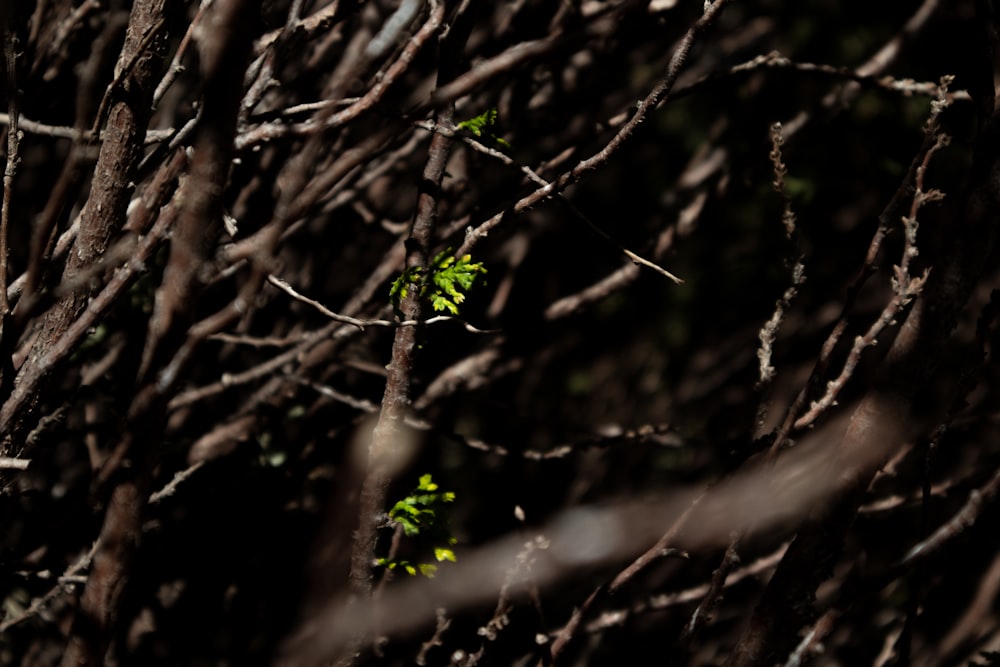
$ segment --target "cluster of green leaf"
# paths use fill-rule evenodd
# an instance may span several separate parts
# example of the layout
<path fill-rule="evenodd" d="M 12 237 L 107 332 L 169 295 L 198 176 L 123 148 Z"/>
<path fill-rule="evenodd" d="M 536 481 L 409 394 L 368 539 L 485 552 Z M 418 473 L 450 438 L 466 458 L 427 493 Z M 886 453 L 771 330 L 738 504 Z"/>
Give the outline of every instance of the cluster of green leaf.
<path fill-rule="evenodd" d="M 407 295 L 410 284 L 418 286 L 422 297 L 427 298 L 435 311 L 446 311 L 453 315 L 459 315 L 459 306 L 466 298 L 466 293 L 473 285 L 478 275 L 488 272 L 481 262 L 472 262 L 470 254 L 457 258 L 451 254 L 453 249 L 449 248 L 434 257 L 427 272 L 421 267 L 409 267 L 391 284 L 390 297 L 394 308 L 398 310 L 399 304 Z"/>
<path fill-rule="evenodd" d="M 488 130 L 495 125 L 498 115 L 497 108 L 493 107 L 477 116 L 460 122 L 456 126 L 461 130 L 466 130 L 478 138 L 487 137 L 504 148 L 512 149 L 512 146 L 505 140 Z"/>
<path fill-rule="evenodd" d="M 443 511 L 444 505 L 455 501 L 455 493 L 441 490 L 430 474 L 420 476 L 417 488 L 409 495 L 396 503 L 389 512 L 389 518 L 393 523 L 401 528 L 407 537 L 424 539 L 430 541 L 436 562 L 455 562 L 456 558 L 452 547 L 457 541 L 450 533 Z M 385 558 L 379 558 L 377 564 L 391 570 L 400 569 L 412 576 L 420 574 L 431 578 L 436 574 L 437 566 L 431 563 L 414 563 L 410 561 Z"/>

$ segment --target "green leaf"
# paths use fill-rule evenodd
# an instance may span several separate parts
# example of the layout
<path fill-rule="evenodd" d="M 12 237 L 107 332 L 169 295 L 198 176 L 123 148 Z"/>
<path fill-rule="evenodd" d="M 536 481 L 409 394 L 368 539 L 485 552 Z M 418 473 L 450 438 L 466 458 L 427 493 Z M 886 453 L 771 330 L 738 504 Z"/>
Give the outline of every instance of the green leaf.
<path fill-rule="evenodd" d="M 402 272 L 392 283 L 390 289 L 390 300 L 394 309 L 398 310 L 400 302 L 407 297 L 409 285 L 414 284 L 420 285 L 423 271 L 421 267 L 409 267 Z"/>
<path fill-rule="evenodd" d="M 411 267 L 404 271 L 390 286 L 390 299 L 394 308 L 398 311 L 400 302 L 407 297 L 409 284 L 419 286 L 421 296 L 428 299 L 432 309 L 437 312 L 446 311 L 456 317 L 459 313 L 459 305 L 466 300 L 466 292 L 470 290 L 479 276 L 488 272 L 481 262 L 472 262 L 470 254 L 458 258 L 450 254 L 452 249 L 448 248 L 434 257 L 429 268 L 429 280 L 426 272 L 419 267 Z"/>
<path fill-rule="evenodd" d="M 487 130 L 496 124 L 498 113 L 496 107 L 492 107 L 479 115 L 456 124 L 458 128 L 469 132 L 478 138 L 486 137 L 492 140 L 499 145 L 508 149 L 512 148 L 511 144 Z"/>
<path fill-rule="evenodd" d="M 437 561 L 441 562 L 445 561 L 456 562 L 456 558 L 453 550 L 449 548 L 436 547 L 434 550 L 434 554 Z"/>
<path fill-rule="evenodd" d="M 493 107 L 479 115 L 464 121 L 459 122 L 457 126 L 458 128 L 467 130 L 478 137 L 482 136 L 484 129 L 490 127 L 495 124 L 498 114 L 497 108 Z"/>
<path fill-rule="evenodd" d="M 442 509 L 444 504 L 454 502 L 455 496 L 454 492 L 442 491 L 429 473 L 419 476 L 417 487 L 411 494 L 395 503 L 389 512 L 389 517 L 410 538 L 418 538 L 429 547 L 433 549 L 434 558 L 439 562 L 449 561 L 456 562 L 455 552 L 451 547 L 457 543 L 457 539 L 450 534 Z M 379 558 L 375 564 L 393 570 L 402 570 L 412 576 L 419 575 L 433 577 L 438 567 L 432 564 L 412 563 L 410 561 Z"/>

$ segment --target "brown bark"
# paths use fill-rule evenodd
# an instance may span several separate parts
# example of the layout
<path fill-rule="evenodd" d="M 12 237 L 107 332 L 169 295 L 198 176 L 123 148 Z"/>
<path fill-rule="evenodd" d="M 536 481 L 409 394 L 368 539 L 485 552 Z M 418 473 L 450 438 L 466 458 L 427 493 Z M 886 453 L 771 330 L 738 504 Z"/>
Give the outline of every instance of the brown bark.
<path fill-rule="evenodd" d="M 134 188 L 133 181 L 148 123 L 153 90 L 163 57 L 165 38 L 163 31 L 164 0 L 138 0 L 132 8 L 124 45 L 115 68 L 116 79 L 109 88 L 100 108 L 106 109 L 107 119 L 90 195 L 82 213 L 79 233 L 70 251 L 62 277 L 62 283 L 70 283 L 100 260 L 125 221 L 125 213 Z M 65 358 L 57 360 L 46 354 L 58 341 L 85 307 L 93 288 L 88 286 L 73 291 L 48 311 L 41 325 L 41 332 L 14 381 L 10 395 L 0 410 L 0 426 L 8 436 L 16 439 L 23 430 L 42 383 Z M 104 120 L 99 114 L 97 124 Z"/>
<path fill-rule="evenodd" d="M 171 253 L 157 297 L 139 373 L 139 389 L 129 409 L 127 431 L 101 473 L 101 478 L 112 486 L 111 499 L 106 512 L 93 567 L 82 597 L 70 641 L 62 663 L 65 667 L 102 664 L 115 629 L 116 616 L 140 538 L 143 511 L 148 498 L 148 476 L 155 461 L 153 445 L 162 433 L 168 400 L 177 375 L 188 359 L 179 352 L 189 325 L 193 321 L 206 266 L 221 228 L 222 196 L 228 177 L 242 83 L 253 32 L 249 19 L 259 10 L 254 0 L 222 0 L 213 7 L 209 18 L 212 37 L 202 44 L 203 112 L 195 144 L 191 170 L 185 185 L 180 218 L 171 245 Z"/>

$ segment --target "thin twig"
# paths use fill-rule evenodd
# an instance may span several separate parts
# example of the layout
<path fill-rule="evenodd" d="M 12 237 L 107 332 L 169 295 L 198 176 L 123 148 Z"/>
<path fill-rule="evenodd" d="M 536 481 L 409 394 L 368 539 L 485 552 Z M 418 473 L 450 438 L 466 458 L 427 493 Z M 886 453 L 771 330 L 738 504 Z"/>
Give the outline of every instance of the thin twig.
<path fill-rule="evenodd" d="M 203 0 L 199 6 L 176 50 L 169 67 L 154 91 L 152 99 L 152 107 L 157 108 L 163 97 L 178 75 L 185 69 L 181 62 L 192 40 L 195 31 L 200 25 L 205 12 L 214 0 Z"/>
<path fill-rule="evenodd" d="M 459 322 L 468 332 L 480 334 L 491 334 L 500 333 L 500 330 L 483 330 L 477 328 L 457 317 L 440 315 L 423 320 L 408 320 L 394 321 L 379 319 L 370 319 L 364 320 L 336 313 L 330 310 L 322 304 L 299 293 L 284 280 L 273 275 L 268 275 L 267 281 L 299 301 L 310 305 L 329 319 L 356 327 L 362 331 L 371 326 L 395 328 L 435 324 L 445 322 Z"/>
<path fill-rule="evenodd" d="M 770 155 L 775 177 L 773 188 L 780 196 L 783 206 L 782 221 L 788 238 L 794 240 L 796 256 L 791 271 L 791 283 L 777 302 L 773 314 L 759 332 L 760 347 L 757 354 L 759 362 L 759 378 L 757 384 L 758 391 L 769 385 L 774 376 L 775 370 L 772 364 L 773 345 L 785 313 L 798 293 L 798 289 L 805 281 L 805 268 L 802 260 L 804 255 L 799 240 L 796 227 L 796 216 L 793 210 L 791 198 L 787 191 L 785 180 L 787 169 L 782 156 L 782 146 L 784 142 L 781 123 L 775 122 L 771 128 L 772 149 Z M 765 415 L 759 411 L 757 421 L 762 424 Z"/>
<path fill-rule="evenodd" d="M 64 592 L 73 585 L 81 582 L 78 575 L 89 567 L 99 544 L 96 540 L 91 548 L 70 565 L 59 578 L 57 585 L 43 595 L 33 599 L 29 607 L 15 617 L 6 619 L 0 624 L 0 633 L 4 633 L 11 628 L 38 615 L 47 604 L 60 594 Z"/>
<path fill-rule="evenodd" d="M 689 96 L 709 85 L 717 85 L 723 81 L 739 75 L 744 75 L 768 69 L 793 71 L 814 77 L 818 74 L 837 80 L 856 83 L 867 87 L 900 93 L 904 96 L 920 95 L 934 98 L 938 94 L 939 84 L 932 81 L 918 81 L 908 78 L 899 79 L 891 76 L 880 76 L 881 70 L 873 68 L 870 64 L 856 69 L 834 66 L 820 63 L 798 62 L 791 60 L 778 51 L 771 51 L 731 67 L 727 70 L 704 75 L 698 79 L 677 87 L 672 95 L 674 99 Z M 954 101 L 971 101 L 971 95 L 963 89 L 948 93 Z"/>
<path fill-rule="evenodd" d="M 307 137 L 317 135 L 349 123 L 370 110 L 380 101 L 391 86 L 407 72 L 414 59 L 427 42 L 439 31 L 444 17 L 444 2 L 433 3 L 429 17 L 417 32 L 409 40 L 397 59 L 386 71 L 383 77 L 355 102 L 341 111 L 330 113 L 318 121 L 314 119 L 305 123 L 268 123 L 242 133 L 236 138 L 236 146 L 239 151 L 263 142 L 287 136 Z M 331 110 L 331 107 L 321 107 L 321 113 Z"/>
<path fill-rule="evenodd" d="M 640 614 L 668 609 L 703 599 L 707 596 L 711 588 L 712 583 L 705 583 L 686 589 L 670 593 L 663 593 L 655 595 L 646 600 L 626 609 L 605 611 L 592 621 L 586 624 L 585 629 L 588 633 L 600 632 L 609 628 L 622 626 L 630 619 Z M 773 552 L 731 572 L 726 578 L 724 585 L 727 589 L 749 578 L 758 576 L 773 569 L 780 561 L 788 547 L 787 542 Z"/>
<path fill-rule="evenodd" d="M 173 495 L 181 484 L 189 478 L 204 465 L 204 461 L 197 461 L 185 469 L 177 472 L 171 480 L 164 487 L 150 495 L 148 503 L 154 504 L 159 502 L 165 498 Z"/>
<path fill-rule="evenodd" d="M 602 238 L 612 244 L 635 264 L 649 268 L 678 284 L 685 282 L 662 267 L 621 245 L 596 224 L 560 192 L 554 190 L 553 183 L 547 181 L 526 165 L 516 163 L 513 159 L 501 152 L 486 146 L 471 137 L 461 136 L 463 142 L 480 152 L 497 159 L 507 165 L 517 168 L 542 189 L 553 190 L 556 198 L 576 217 Z M 462 256 L 469 253 L 476 240 L 483 235 L 475 231 L 466 234 L 466 242 L 455 252 L 456 256 Z M 453 136 L 458 133 L 458 127 L 444 128 L 425 122 L 419 122 L 414 124 L 426 130 L 439 132 L 448 136 Z"/>
<path fill-rule="evenodd" d="M 839 375 L 828 383 L 824 395 L 812 403 L 809 410 L 794 421 L 794 428 L 801 429 L 811 424 L 835 403 L 838 395 L 853 374 L 865 349 L 875 345 L 881 332 L 895 322 L 897 315 L 920 293 L 930 271 L 926 269 L 921 277 L 911 277 L 909 270 L 911 262 L 918 254 L 917 242 L 918 212 L 928 203 L 941 200 L 944 196 L 939 190 L 925 190 L 924 176 L 930 161 L 936 152 L 949 144 L 949 136 L 939 133 L 938 116 L 950 103 L 946 94 L 948 81 L 946 77 L 941 84 L 937 104 L 932 105 L 932 112 L 926 127 L 927 138 L 933 141 L 916 167 L 913 193 L 909 215 L 903 217 L 904 245 L 899 265 L 895 267 L 892 282 L 894 295 L 865 334 L 856 337 Z"/>
<path fill-rule="evenodd" d="M 8 281 L 8 235 L 11 203 L 13 196 L 13 183 L 20 159 L 19 154 L 20 133 L 19 126 L 19 96 L 16 72 L 17 60 L 15 50 L 15 37 L 14 28 L 10 24 L 11 6 L 6 3 L 0 11 L 0 27 L 3 31 L 3 53 L 8 105 L 7 153 L 3 181 L 2 205 L 0 205 L 0 323 L 6 319 L 10 311 L 10 305 L 7 297 Z M 11 334 L 0 325 L 0 336 Z M 8 383 L 10 378 L 4 378 Z"/>
<path fill-rule="evenodd" d="M 578 181 L 586 174 L 605 164 L 628 140 L 643 121 L 668 97 L 680 73 L 697 38 L 709 29 L 721 12 L 732 0 L 718 0 L 713 3 L 707 3 L 703 14 L 685 34 L 674 51 L 665 75 L 639 104 L 629 119 L 605 145 L 601 150 L 579 162 L 552 182 L 547 182 L 533 192 L 521 198 L 508 210 L 514 213 L 520 213 L 561 192 Z M 489 231 L 502 221 L 507 211 L 495 215 L 468 232 L 461 252 L 468 253 L 472 245 L 488 235 Z M 681 280 L 661 268 L 651 265 L 677 283 Z M 644 265 L 648 264 L 629 255 L 630 259 Z"/>

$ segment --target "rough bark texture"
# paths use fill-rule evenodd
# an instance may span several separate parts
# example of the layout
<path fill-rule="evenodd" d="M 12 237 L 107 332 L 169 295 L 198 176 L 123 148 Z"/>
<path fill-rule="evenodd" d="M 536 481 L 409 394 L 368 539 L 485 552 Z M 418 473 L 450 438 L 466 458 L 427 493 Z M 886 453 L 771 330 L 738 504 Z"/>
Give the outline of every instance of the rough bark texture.
<path fill-rule="evenodd" d="M 194 306 L 203 287 L 205 265 L 222 230 L 222 198 L 229 176 L 242 82 L 235 74 L 244 71 L 251 44 L 252 22 L 248 19 L 258 11 L 254 0 L 219 0 L 208 14 L 208 35 L 200 45 L 200 66 L 205 85 L 202 114 L 198 125 L 189 175 L 183 190 L 180 215 L 171 240 L 163 287 L 158 290 L 137 380 L 138 391 L 128 411 L 124 434 L 101 471 L 100 480 L 112 488 L 91 569 L 62 663 L 64 667 L 105 664 L 105 654 L 116 632 L 122 633 L 116 622 L 141 536 L 144 510 L 149 494 L 149 476 L 156 461 L 155 442 L 162 437 L 168 394 L 188 359 L 181 349 L 195 315 Z M 151 24 L 163 20 L 162 7 L 152 14 Z M 77 240 L 93 251 L 93 244 L 82 238 Z M 74 266 L 72 258 L 67 264 L 67 272 Z M 108 238 L 96 234 L 106 246 Z M 95 262 L 103 251 L 88 259 Z M 79 250 L 70 257 L 87 254 Z"/>

